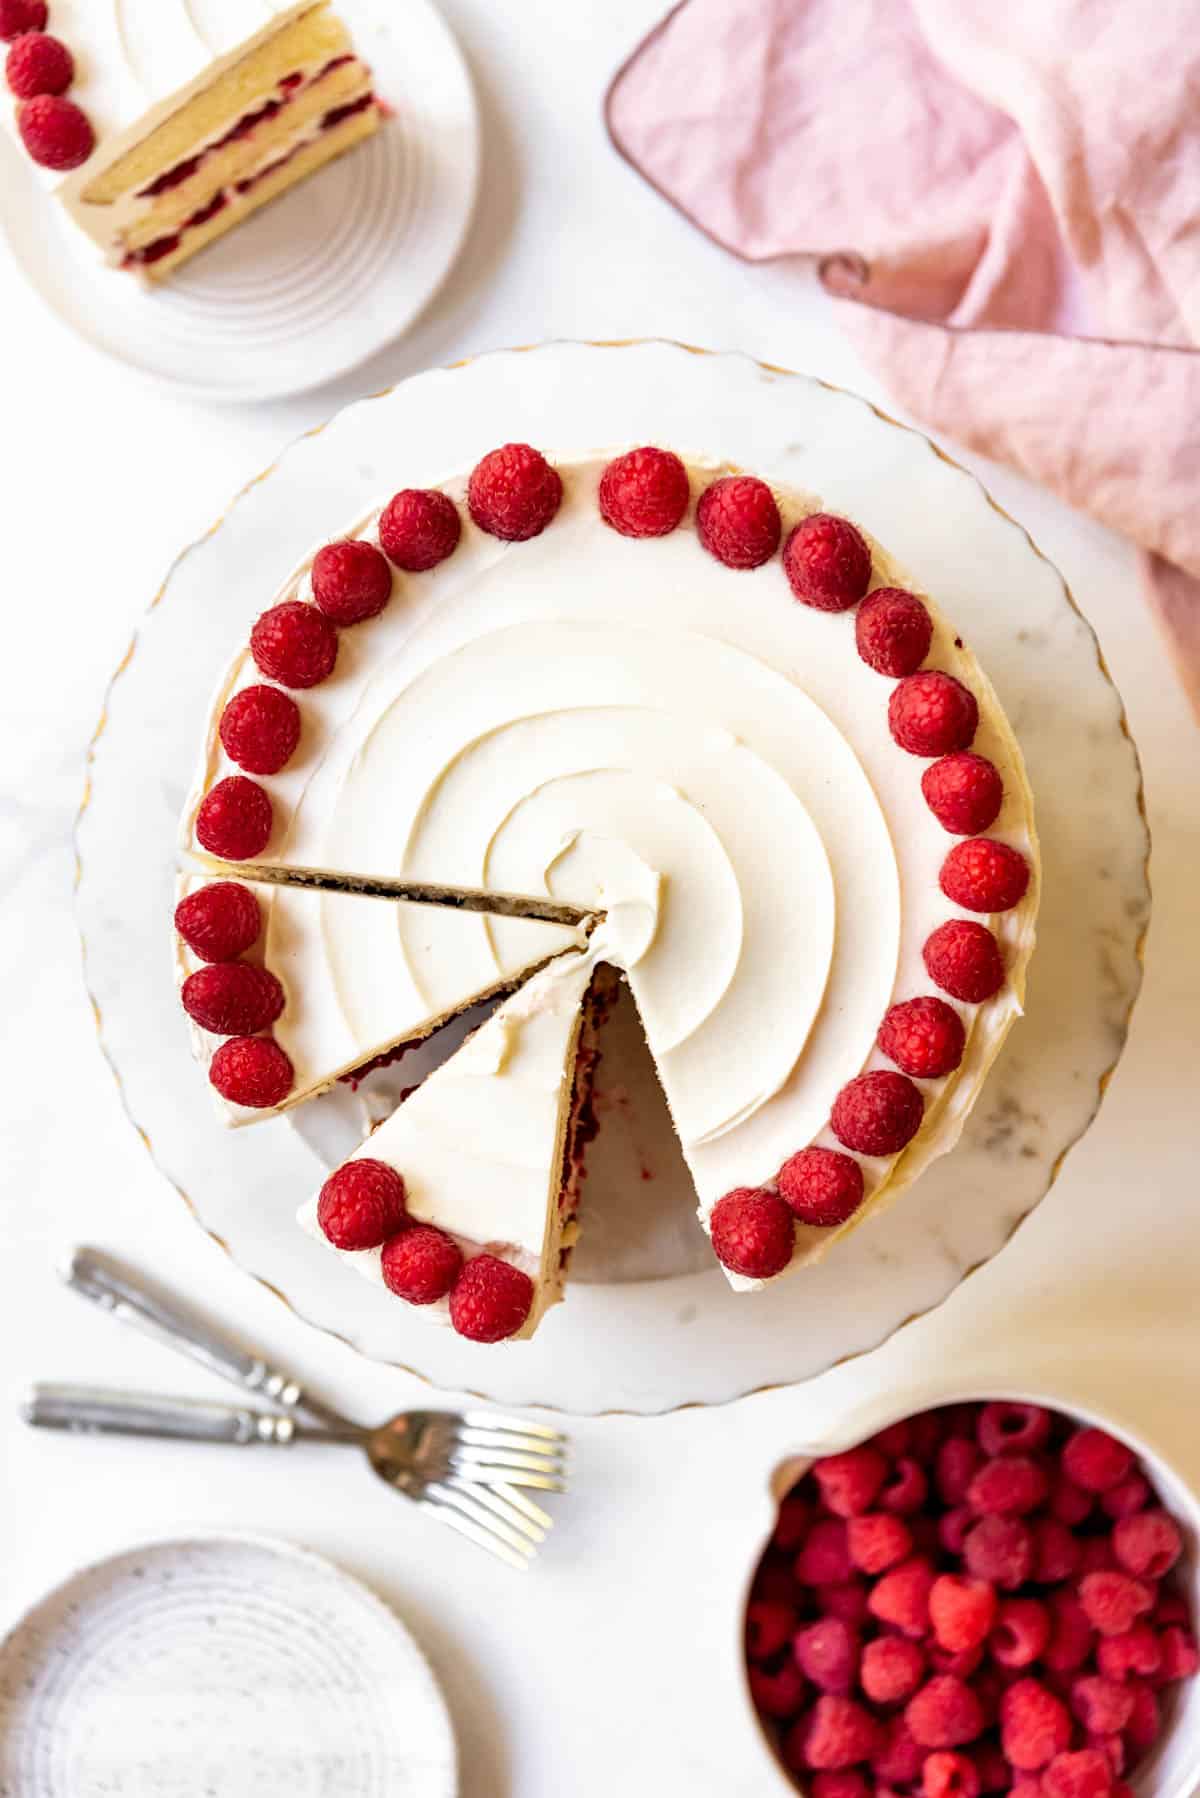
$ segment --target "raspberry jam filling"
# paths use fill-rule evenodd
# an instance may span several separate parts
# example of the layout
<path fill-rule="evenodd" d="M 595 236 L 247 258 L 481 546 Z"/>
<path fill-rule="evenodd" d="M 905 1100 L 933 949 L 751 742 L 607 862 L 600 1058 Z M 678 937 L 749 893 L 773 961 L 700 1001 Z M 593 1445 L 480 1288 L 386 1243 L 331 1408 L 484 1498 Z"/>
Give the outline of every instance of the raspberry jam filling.
<path fill-rule="evenodd" d="M 369 92 L 353 101 L 332 109 L 322 116 L 313 135 L 304 139 L 265 167 L 236 183 L 233 188 L 220 190 L 211 200 L 186 219 L 177 231 L 153 240 L 146 246 L 126 253 L 120 265 L 125 268 L 150 266 L 175 251 L 179 246 L 185 233 L 203 224 L 224 209 L 234 195 L 243 196 L 280 169 L 318 137 L 333 129 L 350 117 L 365 111 L 376 102 L 374 92 Z M 264 115 L 261 108 L 255 122 Z"/>
<path fill-rule="evenodd" d="M 314 86 L 337 69 L 353 61 L 352 54 L 345 54 L 331 60 L 308 80 L 298 71 L 282 78 L 278 84 L 279 93 L 241 116 L 226 133 L 192 156 L 170 167 L 137 193 L 138 198 L 151 199 L 180 186 L 193 175 L 209 155 L 230 143 L 248 137 L 258 125 L 273 117 L 303 88 Z"/>

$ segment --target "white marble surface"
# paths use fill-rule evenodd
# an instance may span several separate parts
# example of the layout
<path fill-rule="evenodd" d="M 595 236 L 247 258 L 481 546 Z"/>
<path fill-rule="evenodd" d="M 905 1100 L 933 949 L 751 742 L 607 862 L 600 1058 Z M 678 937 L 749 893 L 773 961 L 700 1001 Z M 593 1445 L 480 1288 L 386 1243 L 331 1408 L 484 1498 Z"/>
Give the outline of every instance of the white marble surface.
<path fill-rule="evenodd" d="M 1200 985 L 1194 930 L 1200 859 L 1197 735 L 1141 603 L 1129 549 L 1003 470 L 980 472 L 1062 569 L 1098 631 L 1145 759 L 1157 891 L 1144 994 L 1102 1115 L 1045 1204 L 1005 1253 L 940 1311 L 877 1355 L 806 1387 L 658 1420 L 597 1419 L 578 1425 L 578 1485 L 544 1565 L 523 1582 L 433 1529 L 330 1449 L 284 1466 L 262 1453 L 37 1437 L 18 1426 L 10 1399 L 24 1378 L 78 1377 L 201 1391 L 205 1383 L 57 1290 L 51 1269 L 68 1242 L 92 1238 L 191 1288 L 341 1400 L 380 1415 L 418 1389 L 314 1336 L 235 1272 L 193 1227 L 127 1126 L 93 1039 L 72 923 L 70 830 L 100 691 L 171 557 L 284 442 L 360 392 L 475 349 L 551 336 L 610 337 L 651 333 L 734 347 L 885 397 L 842 341 L 807 271 L 782 265 L 754 273 L 724 258 L 639 184 L 604 143 L 597 113 L 606 76 L 659 11 L 655 0 L 496 8 L 480 0 L 445 0 L 480 85 L 487 136 L 482 204 L 461 265 L 430 317 L 350 383 L 258 411 L 208 410 L 137 383 L 61 331 L 0 259 L 0 316 L 4 321 L 5 644 L 12 677 L 0 720 L 1 1000 L 4 1092 L 0 1356 L 6 1401 L 0 1421 L 0 1609 L 3 1619 L 82 1561 L 152 1533 L 236 1526 L 278 1532 L 336 1557 L 398 1605 L 444 1680 L 461 1743 L 467 1798 L 678 1790 L 729 1797 L 762 1790 L 755 1736 L 737 1708 L 729 1597 L 754 1550 L 766 1469 L 856 1403 L 954 1364 L 957 1375 L 1008 1384 L 1048 1381 L 1120 1410 L 1200 1481 L 1194 1402 L 1200 1340 L 1194 1289 L 1200 1246 L 1193 1144 Z"/>

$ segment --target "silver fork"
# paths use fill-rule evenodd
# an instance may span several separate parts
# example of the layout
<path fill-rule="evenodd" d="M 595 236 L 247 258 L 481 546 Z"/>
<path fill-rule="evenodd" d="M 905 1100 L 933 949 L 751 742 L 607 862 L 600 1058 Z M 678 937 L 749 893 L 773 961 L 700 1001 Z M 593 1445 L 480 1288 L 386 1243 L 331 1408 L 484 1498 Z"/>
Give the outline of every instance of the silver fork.
<path fill-rule="evenodd" d="M 299 1380 L 167 1295 L 147 1288 L 132 1272 L 92 1248 L 75 1250 L 63 1275 L 69 1287 L 105 1310 L 250 1393 L 262 1396 L 284 1413 L 67 1387 L 36 1387 L 23 1408 L 27 1421 L 45 1427 L 284 1446 L 300 1441 L 359 1445 L 378 1477 L 450 1526 L 513 1565 L 525 1566 L 553 1524 L 549 1514 L 517 1488 L 565 1492 L 567 1438 L 561 1432 L 501 1413 L 430 1411 L 403 1412 L 374 1428 L 357 1424 L 303 1388 Z"/>

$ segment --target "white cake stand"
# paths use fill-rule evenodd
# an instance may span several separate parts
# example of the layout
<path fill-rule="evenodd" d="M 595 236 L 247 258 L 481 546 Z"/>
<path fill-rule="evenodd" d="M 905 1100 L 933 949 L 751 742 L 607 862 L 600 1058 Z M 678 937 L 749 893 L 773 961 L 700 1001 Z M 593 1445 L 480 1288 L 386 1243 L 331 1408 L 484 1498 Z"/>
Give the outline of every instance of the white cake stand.
<path fill-rule="evenodd" d="M 411 379 L 384 396 L 356 404 L 289 450 L 172 569 L 112 687 L 92 752 L 90 795 L 79 818 L 80 919 L 100 1034 L 127 1106 L 162 1171 L 239 1265 L 268 1284 L 304 1318 L 371 1357 L 504 1402 L 644 1412 L 726 1400 L 766 1385 L 804 1380 L 879 1344 L 906 1321 L 941 1303 L 967 1274 L 997 1252 L 1049 1188 L 1066 1151 L 1089 1125 L 1124 1041 L 1148 915 L 1147 839 L 1137 758 L 1091 631 L 1051 566 L 973 478 L 924 440 L 846 392 L 747 360 L 652 342 L 618 346 L 555 345 L 494 355 Z M 894 1210 L 860 1230 L 824 1263 L 753 1297 L 734 1297 L 687 1218 L 688 1190 L 627 1017 L 602 1073 L 606 1119 L 588 1185 L 579 1277 L 532 1342 L 480 1348 L 426 1323 L 297 1231 L 292 1214 L 361 1125 L 346 1092 L 284 1119 L 231 1133 L 218 1125 L 190 1051 L 172 980 L 170 927 L 175 831 L 216 673 L 283 571 L 377 497 L 470 463 L 496 443 L 518 437 L 564 451 L 650 440 L 725 457 L 857 516 L 934 595 L 968 638 L 997 687 L 1027 755 L 1045 853 L 1045 893 L 1026 1018 L 1015 1028 L 960 1143 Z"/>

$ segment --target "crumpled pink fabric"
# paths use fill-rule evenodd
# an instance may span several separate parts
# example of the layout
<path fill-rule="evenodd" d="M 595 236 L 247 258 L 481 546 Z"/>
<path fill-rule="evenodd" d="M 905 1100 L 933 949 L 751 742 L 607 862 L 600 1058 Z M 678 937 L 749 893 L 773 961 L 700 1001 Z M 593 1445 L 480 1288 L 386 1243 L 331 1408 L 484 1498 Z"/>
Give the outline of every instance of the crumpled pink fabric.
<path fill-rule="evenodd" d="M 750 262 L 800 254 L 815 256 L 847 329 L 906 409 L 931 426 L 1021 469 L 1132 539 L 1193 704 L 1200 713 L 1200 23 L 1195 0 L 1124 6 L 1109 0 L 691 0 L 683 0 L 615 76 L 606 111 L 613 142 L 642 174 L 716 240 Z"/>

